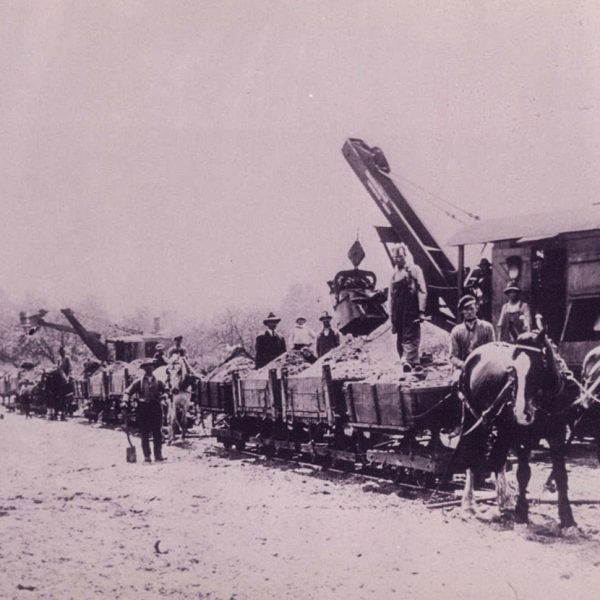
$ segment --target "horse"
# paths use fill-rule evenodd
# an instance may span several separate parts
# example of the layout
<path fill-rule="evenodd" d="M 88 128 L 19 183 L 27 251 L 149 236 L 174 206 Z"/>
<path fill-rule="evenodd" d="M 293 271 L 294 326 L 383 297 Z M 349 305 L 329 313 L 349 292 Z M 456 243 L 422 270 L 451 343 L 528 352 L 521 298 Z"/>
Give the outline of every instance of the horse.
<path fill-rule="evenodd" d="M 529 460 L 531 450 L 543 438 L 548 441 L 552 463 L 552 471 L 558 493 L 558 510 L 561 529 L 565 530 L 576 527 L 568 496 L 568 480 L 565 462 L 567 425 L 571 408 L 568 395 L 564 393 L 565 378 L 560 368 L 560 360 L 541 326 L 539 331 L 523 333 L 515 344 L 492 342 L 479 347 L 470 354 L 465 363 L 459 386 L 463 407 L 463 430 L 460 442 L 462 447 L 466 470 L 466 477 L 462 508 L 473 513 L 474 507 L 473 489 L 475 476 L 489 469 L 495 473 L 499 509 L 506 512 L 510 500 L 505 479 L 505 468 L 509 450 L 514 450 L 518 461 L 517 473 L 518 495 L 514 513 L 515 523 L 527 524 L 529 519 L 529 507 L 526 494 L 531 475 Z"/>
<path fill-rule="evenodd" d="M 167 423 L 169 431 L 168 445 L 171 445 L 175 437 L 175 425 L 177 424 L 181 432 L 182 440 L 184 442 L 187 432 L 187 417 L 192 391 L 194 375 L 187 362 L 183 357 L 176 355 L 169 362 L 166 366 L 157 368 L 154 373 L 155 376 L 163 381 L 168 387 L 170 394 L 167 415 Z"/>
<path fill-rule="evenodd" d="M 577 403 L 582 407 L 583 411 L 578 417 L 573 426 L 573 435 L 593 435 L 596 440 L 596 445 L 597 457 L 600 463 L 600 346 L 598 346 L 587 353 L 583 361 L 581 375 L 582 385 L 579 386 L 580 394 Z"/>
<path fill-rule="evenodd" d="M 60 414 L 60 420 L 66 420 L 67 406 L 67 398 L 73 393 L 70 384 L 65 378 L 61 370 L 57 367 L 52 369 L 45 369 L 42 373 L 41 378 L 37 387 L 37 392 L 42 401 L 50 412 L 50 420 L 57 420 Z"/>

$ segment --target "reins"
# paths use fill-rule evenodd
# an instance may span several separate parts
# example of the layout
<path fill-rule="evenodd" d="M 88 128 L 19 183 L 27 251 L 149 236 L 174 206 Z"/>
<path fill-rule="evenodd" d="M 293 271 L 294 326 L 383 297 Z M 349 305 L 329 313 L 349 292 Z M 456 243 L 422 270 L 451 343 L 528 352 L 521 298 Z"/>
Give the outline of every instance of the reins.
<path fill-rule="evenodd" d="M 479 416 L 463 393 L 463 406 L 465 406 L 477 421 L 470 427 L 468 431 L 462 434 L 461 437 L 465 437 L 471 433 L 484 423 L 491 422 L 500 415 L 509 401 L 512 401 L 512 395 L 506 394 L 510 390 L 514 392 L 515 374 L 513 368 L 508 371 L 509 378 L 494 400 L 487 409 L 485 409 Z M 492 419 L 489 420 L 490 415 L 492 415 Z"/>

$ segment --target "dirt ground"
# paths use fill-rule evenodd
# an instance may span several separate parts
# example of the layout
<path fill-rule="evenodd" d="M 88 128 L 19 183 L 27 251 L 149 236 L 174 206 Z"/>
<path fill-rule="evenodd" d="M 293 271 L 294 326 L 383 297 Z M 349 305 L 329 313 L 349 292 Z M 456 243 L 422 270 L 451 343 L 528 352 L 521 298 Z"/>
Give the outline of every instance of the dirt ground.
<path fill-rule="evenodd" d="M 283 466 L 218 450 L 211 438 L 196 438 L 186 448 L 168 447 L 166 464 L 126 464 L 124 433 L 88 425 L 77 419 L 64 424 L 7 413 L 0 423 L 0 561 L 0 598 L 196 598 L 254 600 L 274 598 L 311 599 L 412 598 L 513 599 L 597 598 L 600 581 L 600 504 L 592 503 L 573 507 L 582 533 L 569 539 L 556 535 L 556 505 L 540 503 L 532 507 L 533 525 L 526 529 L 494 521 L 495 508 L 483 507 L 479 517 L 464 521 L 458 509 L 429 510 L 420 501 L 364 491 L 379 487 L 365 484 L 358 477 L 315 476 L 309 467 Z M 570 463 L 572 498 L 600 501 L 600 471 L 590 459 L 582 458 Z M 548 473 L 548 465 L 534 467 L 536 478 L 530 487 L 531 497 L 552 500 L 553 494 L 541 491 L 541 481 Z"/>

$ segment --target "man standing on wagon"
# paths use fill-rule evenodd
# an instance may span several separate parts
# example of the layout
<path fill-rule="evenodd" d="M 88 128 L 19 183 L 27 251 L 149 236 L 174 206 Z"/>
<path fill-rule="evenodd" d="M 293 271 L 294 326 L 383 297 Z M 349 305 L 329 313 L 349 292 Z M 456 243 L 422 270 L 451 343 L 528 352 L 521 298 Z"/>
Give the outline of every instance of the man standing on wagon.
<path fill-rule="evenodd" d="M 316 344 L 317 355 L 319 358 L 340 344 L 340 338 L 339 333 L 334 330 L 331 326 L 332 317 L 326 310 L 319 319 L 322 322 L 323 328 L 317 337 Z"/>
<path fill-rule="evenodd" d="M 277 317 L 271 312 L 263 322 L 267 330 L 256 338 L 255 351 L 256 352 L 255 365 L 256 369 L 260 369 L 282 354 L 286 353 L 286 344 L 285 339 L 276 332 L 276 328 L 281 319 Z"/>
<path fill-rule="evenodd" d="M 389 288 L 389 310 L 392 332 L 397 334 L 397 351 L 404 365 L 404 371 L 408 372 L 416 368 L 420 368 L 419 351 L 421 336 L 421 322 L 424 318 L 427 296 L 427 289 L 422 269 L 414 263 L 406 245 L 402 243 L 393 247 L 391 254 L 395 266 Z"/>
<path fill-rule="evenodd" d="M 162 450 L 162 412 L 161 399 L 167 395 L 167 390 L 163 382 L 156 379 L 153 374 L 156 365 L 151 359 L 141 363 L 140 368 L 144 371 L 144 375 L 135 380 L 127 389 L 124 394 L 124 401 L 129 402 L 130 395 L 138 395 L 136 417 L 140 432 L 142 449 L 146 463 L 151 462 L 150 435 L 152 435 L 155 461 L 163 461 Z"/>
<path fill-rule="evenodd" d="M 168 349 L 167 353 L 167 357 L 169 360 L 176 354 L 180 356 L 185 358 L 187 353 L 186 348 L 182 346 L 183 336 L 179 335 L 172 338 L 175 344 Z"/>

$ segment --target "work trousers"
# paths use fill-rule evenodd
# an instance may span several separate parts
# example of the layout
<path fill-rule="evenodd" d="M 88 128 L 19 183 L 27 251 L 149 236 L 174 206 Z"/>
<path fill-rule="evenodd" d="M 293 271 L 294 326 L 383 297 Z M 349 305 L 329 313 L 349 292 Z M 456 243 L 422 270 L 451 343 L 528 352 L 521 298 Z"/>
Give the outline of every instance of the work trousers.
<path fill-rule="evenodd" d="M 397 350 L 399 357 L 412 366 L 419 364 L 419 351 L 421 336 L 421 326 L 419 321 L 407 320 L 403 322 L 397 323 L 395 327 L 397 335 Z"/>
<path fill-rule="evenodd" d="M 154 459 L 162 459 L 162 408 L 160 404 L 152 403 L 138 403 L 137 418 L 141 439 L 142 450 L 145 458 L 151 458 L 151 452 L 149 439 L 151 435 L 153 439 Z"/>

